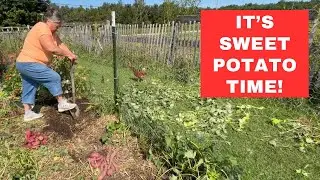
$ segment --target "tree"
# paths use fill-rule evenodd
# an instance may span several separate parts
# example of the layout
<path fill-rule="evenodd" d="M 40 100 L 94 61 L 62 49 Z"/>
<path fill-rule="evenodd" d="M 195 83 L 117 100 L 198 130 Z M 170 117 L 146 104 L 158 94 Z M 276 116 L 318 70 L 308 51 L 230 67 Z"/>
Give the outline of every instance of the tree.
<path fill-rule="evenodd" d="M 3 26 L 14 26 L 29 25 L 33 25 L 38 21 L 42 18 L 41 17 L 40 13 L 41 13 L 45 12 L 50 2 L 49 0 L 0 0 L 0 25 Z"/>
<path fill-rule="evenodd" d="M 116 3 L 104 3 L 101 7 L 95 8 L 85 8 L 81 7 L 73 8 L 65 6 L 59 7 L 54 4 L 50 4 L 49 0 L 0 0 L 0 24 L 3 26 L 11 26 L 32 25 L 42 18 L 41 17 L 40 13 L 45 11 L 48 5 L 55 6 L 59 8 L 62 13 L 64 21 L 68 23 L 78 22 L 79 23 L 104 23 L 108 20 L 111 20 L 111 11 L 116 11 L 116 19 L 117 23 L 133 24 L 141 24 L 142 22 L 149 23 L 167 23 L 176 19 L 177 15 L 198 15 L 201 9 L 211 9 L 209 8 L 202 8 L 198 7 L 200 0 L 165 0 L 161 5 L 146 5 L 143 0 L 137 0 L 132 4 L 125 4 L 120 0 Z M 283 1 L 283 0 L 277 3 L 261 4 L 250 3 L 243 5 L 231 5 L 218 8 L 221 9 L 293 9 L 313 9 L 317 6 L 320 7 L 320 0 L 312 0 L 308 2 L 300 1 Z"/>

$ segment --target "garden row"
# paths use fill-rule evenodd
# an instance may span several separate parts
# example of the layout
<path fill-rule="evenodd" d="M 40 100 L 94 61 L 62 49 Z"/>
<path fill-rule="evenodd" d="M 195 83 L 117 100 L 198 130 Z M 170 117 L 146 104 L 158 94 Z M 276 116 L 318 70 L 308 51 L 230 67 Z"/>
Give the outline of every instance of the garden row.
<path fill-rule="evenodd" d="M 211 99 L 200 99 L 197 85 L 180 85 L 176 83 L 165 83 L 155 80 L 151 80 L 140 84 L 132 84 L 125 86 L 120 97 L 121 99 L 121 120 L 127 124 L 131 129 L 140 139 L 143 145 L 144 150 L 150 155 L 159 167 L 167 167 L 167 174 L 171 174 L 171 178 L 188 179 L 194 178 L 207 179 L 216 179 L 225 173 L 229 178 L 235 175 L 235 178 L 242 173 L 237 167 L 232 165 L 232 162 L 228 162 L 225 167 L 221 167 L 221 163 L 214 158 L 215 148 L 215 144 L 219 141 L 224 141 L 227 137 L 227 128 L 229 124 L 237 130 L 241 130 L 246 122 L 250 119 L 250 108 L 263 109 L 259 107 L 247 106 L 239 106 L 224 102 Z"/>

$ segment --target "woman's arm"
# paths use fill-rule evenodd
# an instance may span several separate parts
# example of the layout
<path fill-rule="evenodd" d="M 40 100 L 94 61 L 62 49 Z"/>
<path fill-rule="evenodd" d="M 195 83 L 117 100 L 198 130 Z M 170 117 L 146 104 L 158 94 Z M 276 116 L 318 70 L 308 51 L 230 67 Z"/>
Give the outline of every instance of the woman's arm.
<path fill-rule="evenodd" d="M 60 39 L 58 35 L 55 34 L 56 39 L 57 41 L 58 47 L 71 54 L 75 54 L 74 53 L 70 51 L 70 50 L 67 46 L 67 45 L 63 43 L 61 39 Z"/>
<path fill-rule="evenodd" d="M 76 57 L 71 51 L 67 49 L 67 51 L 62 45 L 62 48 L 59 44 L 57 47 L 54 43 L 52 36 L 48 35 L 43 35 L 41 36 L 40 37 L 40 42 L 44 49 L 53 53 L 54 54 L 62 56 L 65 56 L 72 60 L 76 59 Z"/>

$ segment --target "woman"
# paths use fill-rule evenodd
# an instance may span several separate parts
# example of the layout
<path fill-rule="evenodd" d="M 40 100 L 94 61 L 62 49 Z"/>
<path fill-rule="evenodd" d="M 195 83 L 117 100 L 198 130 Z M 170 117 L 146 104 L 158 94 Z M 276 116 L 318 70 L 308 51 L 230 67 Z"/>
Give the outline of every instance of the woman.
<path fill-rule="evenodd" d="M 24 106 L 24 121 L 28 121 L 40 118 L 44 115 L 43 114 L 32 111 L 32 107 L 35 103 L 35 98 L 38 86 L 41 84 L 48 89 L 51 94 L 56 97 L 58 104 L 58 111 L 61 112 L 75 108 L 77 104 L 68 103 L 66 99 L 61 96 L 63 94 L 60 75 L 48 66 L 50 63 L 54 54 L 57 55 L 67 57 L 71 61 L 75 61 L 77 58 L 60 39 L 57 35 L 56 32 L 61 25 L 61 17 L 58 11 L 52 8 L 50 8 L 45 15 L 45 21 L 36 23 L 28 33 L 22 49 L 16 60 L 16 68 L 20 73 L 22 80 L 22 102 Z"/>

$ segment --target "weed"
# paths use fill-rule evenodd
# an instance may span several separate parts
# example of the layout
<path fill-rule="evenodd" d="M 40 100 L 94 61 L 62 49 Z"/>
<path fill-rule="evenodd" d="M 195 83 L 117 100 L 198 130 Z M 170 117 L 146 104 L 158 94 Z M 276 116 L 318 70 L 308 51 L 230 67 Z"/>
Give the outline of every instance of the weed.
<path fill-rule="evenodd" d="M 112 137 L 114 133 L 123 131 L 125 127 L 121 122 L 114 122 L 114 121 L 110 123 L 106 126 L 106 131 L 104 135 L 101 137 L 100 141 L 104 144 L 108 144 L 110 142 L 110 138 Z"/>
<path fill-rule="evenodd" d="M 0 160 L 1 158 L 0 164 L 2 168 L 2 174 L 0 174 L 0 177 L 7 179 L 37 179 L 39 174 L 38 166 L 37 163 L 32 156 L 27 150 L 19 148 L 12 149 L 10 148 L 10 144 L 6 141 L 2 141 L 1 146 L 7 147 L 7 151 L 1 151 L 0 156 Z"/>

